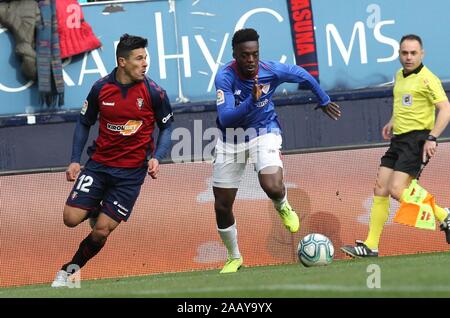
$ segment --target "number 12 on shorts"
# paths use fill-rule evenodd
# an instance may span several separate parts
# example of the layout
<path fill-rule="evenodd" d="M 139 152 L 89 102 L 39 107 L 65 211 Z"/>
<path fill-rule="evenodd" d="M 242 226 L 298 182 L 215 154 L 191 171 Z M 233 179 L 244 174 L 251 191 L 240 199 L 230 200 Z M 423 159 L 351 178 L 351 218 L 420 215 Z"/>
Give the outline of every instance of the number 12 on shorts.
<path fill-rule="evenodd" d="M 80 176 L 76 189 L 80 191 L 88 193 L 89 191 L 89 186 L 91 186 L 93 182 L 93 178 L 90 176 L 84 175 Z"/>

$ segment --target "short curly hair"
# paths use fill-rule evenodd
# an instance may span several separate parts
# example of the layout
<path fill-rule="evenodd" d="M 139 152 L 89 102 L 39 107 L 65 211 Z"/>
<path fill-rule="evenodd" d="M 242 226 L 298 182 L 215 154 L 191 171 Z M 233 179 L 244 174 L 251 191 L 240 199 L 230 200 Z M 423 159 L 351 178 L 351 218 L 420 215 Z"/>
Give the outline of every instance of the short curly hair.
<path fill-rule="evenodd" d="M 235 32 L 232 39 L 232 48 L 235 49 L 237 45 L 243 42 L 252 41 L 257 41 L 259 40 L 259 36 L 256 30 L 255 30 L 251 28 L 244 28 L 246 29 L 241 29 Z"/>

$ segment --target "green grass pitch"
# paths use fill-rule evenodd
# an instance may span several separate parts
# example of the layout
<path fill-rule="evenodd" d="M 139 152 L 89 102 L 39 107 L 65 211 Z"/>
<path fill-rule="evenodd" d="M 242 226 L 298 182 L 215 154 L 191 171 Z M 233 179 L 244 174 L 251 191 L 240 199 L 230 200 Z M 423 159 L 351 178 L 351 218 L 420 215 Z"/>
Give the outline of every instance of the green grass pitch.
<path fill-rule="evenodd" d="M 269 298 L 286 297 L 290 298 L 313 297 L 450 297 L 450 287 L 448 283 L 450 276 L 450 252 L 400 256 L 395 256 L 365 259 L 334 261 L 331 265 L 323 267 L 306 268 L 299 264 L 252 267 L 244 267 L 235 274 L 219 274 L 217 270 L 200 271 L 98 280 L 82 280 L 80 288 L 53 289 L 47 284 L 7 288 L 0 288 L 0 297 L 50 297 L 55 298 L 92 297 L 185 298 Z M 373 268 L 379 268 L 380 288 L 370 288 L 368 286 L 376 287 Z M 379 267 L 369 266 L 376 263 Z"/>

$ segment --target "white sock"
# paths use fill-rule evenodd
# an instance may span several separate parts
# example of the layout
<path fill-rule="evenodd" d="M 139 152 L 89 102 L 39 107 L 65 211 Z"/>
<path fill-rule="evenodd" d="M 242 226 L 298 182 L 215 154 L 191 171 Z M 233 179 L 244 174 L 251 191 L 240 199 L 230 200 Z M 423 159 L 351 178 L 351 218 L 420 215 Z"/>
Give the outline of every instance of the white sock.
<path fill-rule="evenodd" d="M 287 200 L 287 190 L 285 187 L 285 196 L 280 200 L 272 200 L 275 208 L 278 211 L 280 211 L 281 208 Z"/>
<path fill-rule="evenodd" d="M 219 234 L 223 242 L 227 249 L 228 255 L 228 257 L 235 259 L 236 258 L 240 258 L 241 256 L 238 246 L 237 239 L 237 232 L 236 223 L 233 224 L 233 225 L 227 228 L 223 229 L 218 229 Z"/>

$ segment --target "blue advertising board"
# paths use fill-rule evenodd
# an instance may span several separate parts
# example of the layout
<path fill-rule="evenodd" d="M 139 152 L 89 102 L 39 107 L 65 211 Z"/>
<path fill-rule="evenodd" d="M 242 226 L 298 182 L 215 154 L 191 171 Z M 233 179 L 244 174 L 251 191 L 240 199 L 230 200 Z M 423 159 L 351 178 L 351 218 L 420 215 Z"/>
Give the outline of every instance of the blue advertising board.
<path fill-rule="evenodd" d="M 424 63 L 443 81 L 450 81 L 450 73 L 448 53 L 450 49 L 450 29 L 447 24 L 450 1 L 442 1 L 396 0 L 397 1 L 381 0 L 372 1 L 366 0 L 312 0 L 320 75 L 320 81 L 325 89 L 354 89 L 386 85 L 392 83 L 396 71 L 401 68 L 398 58 L 399 41 L 403 35 L 412 33 L 420 36 L 423 41 L 425 52 Z"/>
<path fill-rule="evenodd" d="M 149 39 L 148 53 L 150 61 L 150 66 L 147 74 L 165 88 L 172 103 L 215 99 L 214 78 L 218 67 L 232 59 L 231 39 L 235 30 L 248 26 L 257 28 L 261 38 L 261 52 L 266 59 L 273 59 L 294 63 L 285 1 L 252 0 L 244 1 L 235 0 L 227 1 L 182 1 L 133 2 L 109 4 L 95 4 L 82 7 L 85 19 L 92 27 L 94 32 L 103 44 L 102 48 L 72 58 L 64 62 L 65 100 L 64 109 L 80 108 L 92 84 L 115 67 L 115 48 L 120 37 L 124 33 L 143 36 Z M 5 65 L 4 71 L 0 73 L 0 114 L 31 112 L 39 110 L 36 85 L 25 80 L 19 70 L 14 54 L 12 36 L 5 31 L 0 37 L 0 65 Z M 291 85 L 293 90 L 297 89 Z"/>
<path fill-rule="evenodd" d="M 238 0 L 169 0 L 165 1 L 113 1 L 93 3 L 82 6 L 84 17 L 102 43 L 101 48 L 64 60 L 63 71 L 65 86 L 65 103 L 61 110 L 68 110 L 80 108 L 93 83 L 115 67 L 115 47 L 121 35 L 126 33 L 143 36 L 149 39 L 148 53 L 150 64 L 147 74 L 167 90 L 171 102 L 182 106 L 189 102 L 210 101 L 215 99 L 214 77 L 219 67 L 232 59 L 231 40 L 234 31 L 243 27 L 253 27 L 259 31 L 261 58 L 289 63 L 296 63 L 292 37 L 288 3 L 292 10 L 304 11 L 306 1 L 312 7 L 318 66 L 318 78 L 326 91 L 355 89 L 388 85 L 392 82 L 395 71 L 401 67 L 398 61 L 398 42 L 401 36 L 407 33 L 416 33 L 423 37 L 426 53 L 425 64 L 443 80 L 450 80 L 450 70 L 447 66 L 450 47 L 450 29 L 446 24 L 446 14 L 450 8 L 450 1 L 435 1 L 428 3 L 418 0 L 377 1 L 361 0 L 248 0 L 244 1 Z M 47 108 L 39 104 L 37 86 L 34 82 L 26 80 L 20 71 L 20 65 L 14 53 L 14 39 L 10 32 L 3 28 L 0 32 L 0 115 L 46 112 Z M 277 91 L 281 93 L 297 92 L 297 84 L 286 84 Z"/>

